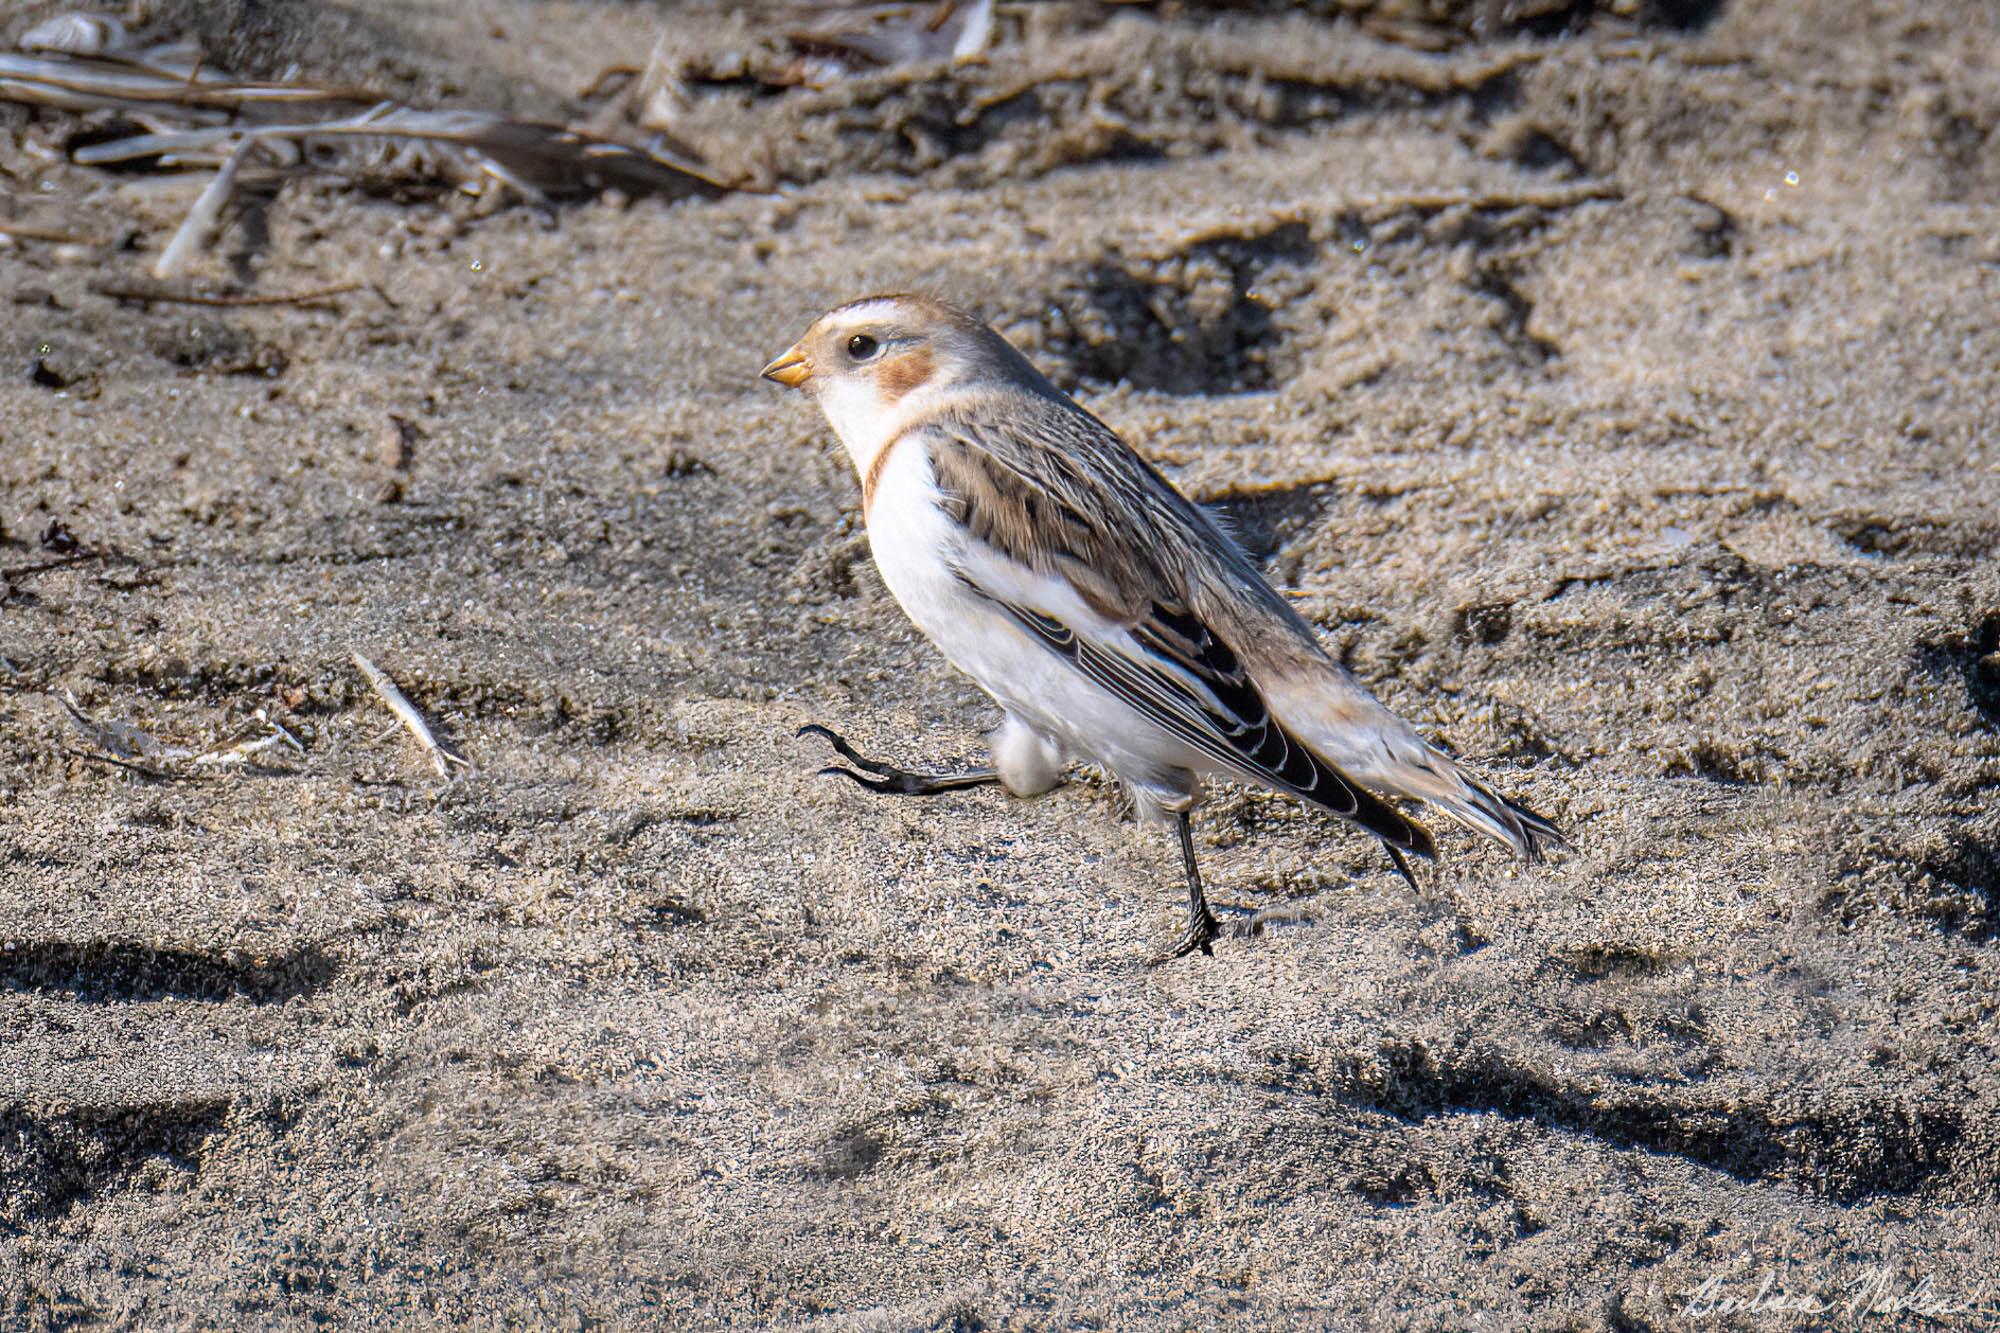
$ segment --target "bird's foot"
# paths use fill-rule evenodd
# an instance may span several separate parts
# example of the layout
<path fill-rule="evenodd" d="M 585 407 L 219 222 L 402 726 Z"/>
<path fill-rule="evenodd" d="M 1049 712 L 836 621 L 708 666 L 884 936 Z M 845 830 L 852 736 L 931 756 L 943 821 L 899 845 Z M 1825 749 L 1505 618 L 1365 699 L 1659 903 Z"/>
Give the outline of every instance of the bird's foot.
<path fill-rule="evenodd" d="M 1172 949 L 1150 960 L 1149 965 L 1156 967 L 1186 956 L 1197 951 L 1207 956 L 1213 956 L 1212 944 L 1221 934 L 1216 918 L 1205 909 L 1198 914 L 1190 914 L 1186 928 L 1180 938 Z"/>
<path fill-rule="evenodd" d="M 871 776 L 837 765 L 820 768 L 818 775 L 842 775 L 868 790 L 891 795 L 930 795 L 984 785 L 999 781 L 993 769 L 976 769 L 961 773 L 932 773 L 908 770 L 863 756 L 838 734 L 821 724 L 806 724 L 795 734 L 800 737 L 811 734 L 825 738 L 840 755 Z"/>

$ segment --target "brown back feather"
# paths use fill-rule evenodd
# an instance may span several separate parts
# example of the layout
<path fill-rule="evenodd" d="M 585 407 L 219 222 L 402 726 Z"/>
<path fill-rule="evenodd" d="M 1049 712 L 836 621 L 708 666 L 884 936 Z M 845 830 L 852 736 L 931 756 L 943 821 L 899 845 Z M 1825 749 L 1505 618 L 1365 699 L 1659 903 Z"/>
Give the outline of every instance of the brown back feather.
<path fill-rule="evenodd" d="M 1199 673 L 1209 669 L 1193 646 L 1159 631 L 1177 621 L 1203 626 L 1233 663 L 1261 657 L 1267 671 L 1314 667 L 1339 673 L 1302 620 L 1266 582 L 1231 539 L 1102 423 L 1051 391 L 1051 397 L 967 395 L 925 439 L 934 475 L 950 512 L 977 538 L 1031 569 L 1063 577 L 1100 616 L 1138 631 L 1158 651 Z M 1323 776 L 1312 782 L 1291 782 L 1274 773 L 1275 782 L 1367 828 L 1392 844 L 1428 856 L 1435 850 L 1428 831 L 1313 752 L 1273 717 L 1271 723 Z M 1257 696 L 1245 706 L 1269 713 L 1254 675 L 1238 665 L 1240 687 Z"/>

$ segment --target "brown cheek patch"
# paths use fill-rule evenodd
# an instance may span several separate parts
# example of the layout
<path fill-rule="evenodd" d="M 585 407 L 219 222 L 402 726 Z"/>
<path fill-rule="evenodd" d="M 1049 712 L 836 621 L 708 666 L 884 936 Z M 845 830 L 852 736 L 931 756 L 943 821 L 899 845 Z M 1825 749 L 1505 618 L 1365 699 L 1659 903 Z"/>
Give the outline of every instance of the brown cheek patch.
<path fill-rule="evenodd" d="M 885 403 L 895 403 L 928 380 L 934 370 L 934 359 L 928 351 L 916 350 L 890 360 L 881 369 L 878 379 L 882 398 Z"/>

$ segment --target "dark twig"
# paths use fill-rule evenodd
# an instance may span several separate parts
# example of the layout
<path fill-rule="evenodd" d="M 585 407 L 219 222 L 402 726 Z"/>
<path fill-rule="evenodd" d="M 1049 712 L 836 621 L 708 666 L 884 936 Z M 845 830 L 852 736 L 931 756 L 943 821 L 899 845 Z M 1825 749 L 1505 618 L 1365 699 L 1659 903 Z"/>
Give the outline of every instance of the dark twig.
<path fill-rule="evenodd" d="M 82 760 L 107 764 L 136 774 L 152 781 L 173 781 L 176 775 L 156 768 L 107 754 L 82 751 L 63 746 L 61 752 L 70 757 Z"/>
<path fill-rule="evenodd" d="M 234 308 L 297 305 L 320 301 L 372 287 L 372 284 L 356 281 L 293 293 L 207 293 L 141 284 L 126 284 L 99 281 L 91 283 L 88 289 L 97 294 L 119 300 L 146 303 L 158 302 Z"/>
<path fill-rule="evenodd" d="M 110 243 L 97 237 L 67 233 L 53 228 L 42 227 L 24 223 L 0 221 L 0 235 L 27 240 L 101 248 Z"/>
<path fill-rule="evenodd" d="M 0 582 L 11 582 L 19 578 L 75 566 L 102 558 L 108 553 L 102 550 L 90 549 L 72 553 L 50 560 L 0 570 Z"/>

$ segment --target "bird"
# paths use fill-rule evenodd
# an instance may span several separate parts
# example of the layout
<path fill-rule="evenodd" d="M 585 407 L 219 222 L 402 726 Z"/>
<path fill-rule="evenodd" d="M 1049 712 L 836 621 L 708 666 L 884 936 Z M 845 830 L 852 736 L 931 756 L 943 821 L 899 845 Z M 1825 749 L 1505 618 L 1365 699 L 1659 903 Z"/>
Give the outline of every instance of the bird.
<path fill-rule="evenodd" d="M 883 582 L 912 622 L 1003 711 L 989 738 L 991 765 L 954 773 L 909 769 L 865 756 L 833 729 L 814 722 L 798 732 L 822 737 L 853 767 L 822 768 L 884 794 L 927 796 L 996 784 L 1015 797 L 1036 797 L 1063 783 L 1074 764 L 1092 764 L 1118 781 L 1142 821 L 1176 826 L 1187 893 L 1186 929 L 1155 964 L 1212 950 L 1220 933 L 1198 869 L 1190 822 L 1209 782 L 1234 780 L 1285 793 L 1373 834 L 1414 889 L 1408 856 L 1436 859 L 1434 835 L 1396 801 L 1421 802 L 1531 862 L 1567 841 L 1549 819 L 1489 788 L 1386 707 L 1321 645 L 1310 624 L 1275 590 L 1216 518 L 1183 495 L 1116 432 L 1056 387 L 1011 343 L 971 313 L 926 294 L 870 295 L 829 311 L 761 372 L 764 378 L 812 397 L 859 475 L 867 538 Z"/>

